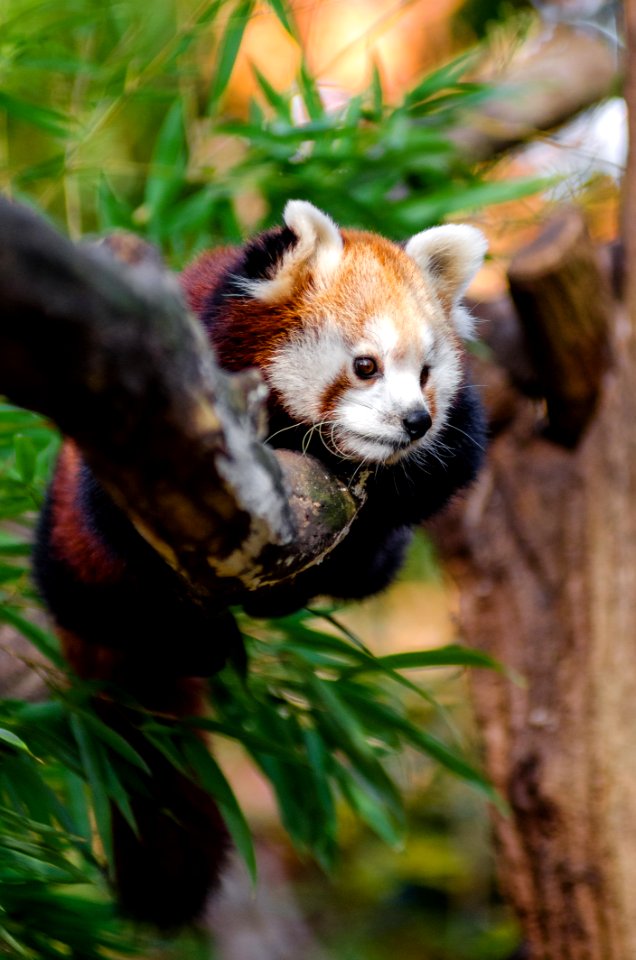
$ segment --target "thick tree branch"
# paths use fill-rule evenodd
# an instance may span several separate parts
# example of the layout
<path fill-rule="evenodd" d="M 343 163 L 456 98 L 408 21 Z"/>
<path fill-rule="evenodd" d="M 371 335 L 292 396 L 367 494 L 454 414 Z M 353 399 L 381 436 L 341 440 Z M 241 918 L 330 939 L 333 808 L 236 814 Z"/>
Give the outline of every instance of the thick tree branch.
<path fill-rule="evenodd" d="M 234 591 L 280 581 L 322 557 L 342 537 L 357 508 L 351 493 L 313 459 L 289 453 L 278 456 L 260 440 L 255 424 L 267 391 L 255 372 L 230 377 L 218 368 L 200 326 L 186 313 L 176 281 L 145 256 L 135 267 L 115 261 L 108 249 L 78 249 L 26 208 L 0 201 L 0 390 L 15 402 L 44 413 L 78 443 L 99 478 L 152 545 L 199 590 L 222 591 L 231 600 Z"/>

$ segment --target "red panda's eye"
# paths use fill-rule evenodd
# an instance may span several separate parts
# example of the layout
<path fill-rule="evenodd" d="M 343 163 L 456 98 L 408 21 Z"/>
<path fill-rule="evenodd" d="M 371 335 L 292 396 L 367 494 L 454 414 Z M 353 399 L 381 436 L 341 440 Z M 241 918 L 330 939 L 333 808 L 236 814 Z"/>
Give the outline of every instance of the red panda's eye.
<path fill-rule="evenodd" d="M 353 365 L 355 374 L 361 379 L 368 379 L 374 376 L 378 371 L 378 366 L 377 362 L 374 358 L 366 356 L 355 358 Z"/>
<path fill-rule="evenodd" d="M 422 369 L 420 377 L 420 381 L 422 388 L 426 385 L 430 374 L 430 365 L 425 364 Z"/>

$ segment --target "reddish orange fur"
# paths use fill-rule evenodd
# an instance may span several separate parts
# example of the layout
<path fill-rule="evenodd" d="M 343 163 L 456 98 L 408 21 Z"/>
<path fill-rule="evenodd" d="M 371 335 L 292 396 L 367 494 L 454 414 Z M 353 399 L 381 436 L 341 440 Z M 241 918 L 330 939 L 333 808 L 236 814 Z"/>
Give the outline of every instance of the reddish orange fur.
<path fill-rule="evenodd" d="M 354 339 L 361 335 L 365 322 L 389 302 L 393 304 L 392 316 L 399 334 L 407 344 L 411 337 L 413 318 L 424 307 L 433 323 L 443 321 L 414 261 L 392 242 L 373 233 L 346 229 L 341 231 L 344 243 L 343 260 L 337 273 L 324 292 L 316 288 L 313 278 L 301 264 L 298 269 L 292 296 L 280 302 L 263 302 L 256 298 L 237 298 L 226 303 L 226 319 L 216 322 L 214 341 L 221 365 L 230 370 L 239 370 L 249 366 L 266 367 L 279 344 L 290 336 L 294 329 L 320 322 L 327 307 L 331 315 L 336 315 L 344 334 Z M 181 279 L 191 309 L 200 312 L 206 299 L 218 288 L 224 273 L 239 254 L 238 248 L 222 248 L 202 255 L 183 272 Z M 459 342 L 450 324 L 446 324 L 449 337 Z"/>
<path fill-rule="evenodd" d="M 95 583 L 117 582 L 125 568 L 125 562 L 111 553 L 90 527 L 82 510 L 78 493 L 82 458 L 76 446 L 71 440 L 66 440 L 62 448 L 52 486 L 53 509 L 52 514 L 51 546 L 73 570 L 75 575 L 80 582 L 88 584 Z"/>
<path fill-rule="evenodd" d="M 197 677 L 161 678 L 155 675 L 153 687 L 149 689 L 144 677 L 147 672 L 147 664 L 140 669 L 138 664 L 132 664 L 129 651 L 93 643 L 89 644 L 72 632 L 59 627 L 56 631 L 60 639 L 65 658 L 76 673 L 85 679 L 105 681 L 126 688 L 143 687 L 143 707 L 151 711 L 156 710 L 163 718 L 202 715 L 205 711 L 205 681 Z"/>
<path fill-rule="evenodd" d="M 205 299 L 219 284 L 225 271 L 237 255 L 238 248 L 232 247 L 224 247 L 204 252 L 182 272 L 181 277 L 182 285 L 190 310 L 197 315 L 202 311 Z"/>

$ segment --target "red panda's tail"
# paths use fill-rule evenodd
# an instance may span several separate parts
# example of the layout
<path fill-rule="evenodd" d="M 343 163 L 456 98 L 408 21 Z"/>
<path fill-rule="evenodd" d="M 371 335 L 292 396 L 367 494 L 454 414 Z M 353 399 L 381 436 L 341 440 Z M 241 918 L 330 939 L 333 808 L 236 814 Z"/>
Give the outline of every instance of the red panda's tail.
<path fill-rule="evenodd" d="M 135 767 L 124 784 L 132 815 L 127 818 L 113 805 L 113 845 L 116 894 L 125 914 L 169 929 L 196 919 L 210 890 L 215 886 L 229 846 L 228 835 L 216 805 L 208 793 L 180 769 L 180 757 L 173 763 L 140 728 L 154 713 L 167 725 L 204 711 L 205 677 L 221 669 L 228 656 L 235 656 L 243 643 L 231 614 L 202 608 L 186 596 L 172 571 L 141 538 L 92 477 L 74 446 L 66 441 L 40 522 L 34 561 L 36 582 L 54 617 L 66 659 L 80 678 L 102 681 L 109 694 L 97 694 L 92 701 L 101 720 L 128 741 L 146 765 L 146 772 Z"/>
<path fill-rule="evenodd" d="M 135 920 L 169 930 L 196 920 L 203 908 L 207 897 L 216 887 L 230 846 L 228 831 L 213 798 L 169 759 L 139 728 L 139 721 L 154 713 L 160 717 L 163 725 L 202 712 L 203 680 L 174 677 L 153 686 L 151 698 L 146 698 L 149 715 L 105 698 L 96 698 L 94 705 L 99 718 L 126 740 L 145 764 L 146 771 L 135 770 L 135 786 L 128 796 L 131 817 L 127 819 L 116 804 L 111 804 L 114 878 L 114 886 L 119 906 L 123 914 Z M 67 658 L 80 674 L 95 676 L 93 649 L 88 653 L 86 646 L 65 631 L 60 631 Z M 109 667 L 117 677 L 120 653 L 103 649 L 98 654 L 100 679 L 108 679 Z"/>
<path fill-rule="evenodd" d="M 138 831 L 136 835 L 119 810 L 113 810 L 113 834 L 116 892 L 122 912 L 135 920 L 152 924 L 162 929 L 173 929 L 192 922 L 200 915 L 208 895 L 216 888 L 229 845 L 227 830 L 212 799 L 188 778 L 169 767 L 166 761 L 157 763 L 151 761 L 153 787 L 158 795 L 132 800 L 132 809 Z"/>

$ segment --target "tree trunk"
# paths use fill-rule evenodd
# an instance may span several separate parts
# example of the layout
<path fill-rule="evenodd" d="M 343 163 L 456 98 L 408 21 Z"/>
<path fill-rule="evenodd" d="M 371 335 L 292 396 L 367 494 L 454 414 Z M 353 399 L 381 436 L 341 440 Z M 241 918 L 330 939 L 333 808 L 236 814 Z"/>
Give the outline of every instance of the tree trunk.
<path fill-rule="evenodd" d="M 533 958 L 620 960 L 636 956 L 636 859 L 636 752 L 632 747 L 636 720 L 636 566 L 634 562 L 636 485 L 633 425 L 636 421 L 634 393 L 623 388 L 627 364 L 622 362 L 608 381 L 600 411 L 579 448 L 574 453 L 537 435 L 535 405 L 528 400 L 518 412 L 513 426 L 493 442 L 488 468 L 471 498 L 463 518 L 466 552 L 452 563 L 462 590 L 462 626 L 469 642 L 494 655 L 523 676 L 524 684 L 480 671 L 472 678 L 476 711 L 483 734 L 489 773 L 511 807 L 510 817 L 496 817 L 503 886 L 521 918 Z"/>
<path fill-rule="evenodd" d="M 481 671 L 473 675 L 474 700 L 490 776 L 510 805 L 510 816 L 494 815 L 502 886 L 519 915 L 531 960 L 630 960 L 636 956 L 636 515 L 636 286 L 636 193 L 633 149 L 625 212 L 627 249 L 628 307 L 614 302 L 583 234 L 572 227 L 548 228 L 538 250 L 528 251 L 511 267 L 510 285 L 536 371 L 534 399 L 510 386 L 500 370 L 484 370 L 498 414 L 487 467 L 462 509 L 440 530 L 440 546 L 461 588 L 461 624 L 467 642 L 489 652 L 522 676 L 523 682 Z M 634 118 L 634 76 L 628 85 Z M 627 20 L 636 20 L 633 2 L 627 9 Z"/>

